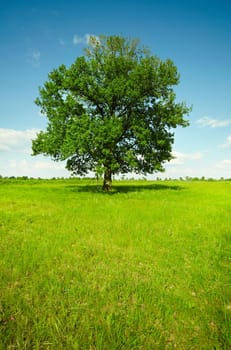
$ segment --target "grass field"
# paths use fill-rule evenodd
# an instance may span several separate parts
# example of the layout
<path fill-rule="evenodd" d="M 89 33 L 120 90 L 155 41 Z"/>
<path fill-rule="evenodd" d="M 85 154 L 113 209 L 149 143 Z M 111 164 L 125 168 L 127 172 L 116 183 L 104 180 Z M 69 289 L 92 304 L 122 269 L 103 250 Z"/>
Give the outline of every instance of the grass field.
<path fill-rule="evenodd" d="M 158 182 L 140 181 L 115 182 L 112 193 L 102 193 L 100 183 L 88 180 L 35 180 L 19 181 L 1 179 L 0 184 L 0 269 L 1 273 L 0 324 L 0 349 L 65 349 L 70 350 L 151 349 L 231 349 L 230 319 L 231 311 L 230 254 L 231 220 L 231 181 L 198 182 L 180 181 L 162 181 Z"/>

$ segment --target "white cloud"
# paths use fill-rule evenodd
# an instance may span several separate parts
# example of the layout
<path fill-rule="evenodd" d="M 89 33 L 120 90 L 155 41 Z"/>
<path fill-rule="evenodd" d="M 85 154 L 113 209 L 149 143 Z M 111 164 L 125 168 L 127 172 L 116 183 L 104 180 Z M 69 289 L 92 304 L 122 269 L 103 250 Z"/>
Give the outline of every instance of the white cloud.
<path fill-rule="evenodd" d="M 231 119 L 221 120 L 215 119 L 205 116 L 196 121 L 196 125 L 197 124 L 202 127 L 206 127 L 207 126 L 212 128 L 223 127 L 224 127 L 231 124 Z"/>
<path fill-rule="evenodd" d="M 194 161 L 199 160 L 203 157 L 203 153 L 202 152 L 184 153 L 179 152 L 175 151 L 174 150 L 173 155 L 175 158 L 170 161 L 169 164 L 170 165 L 182 165 L 187 161 Z"/>
<path fill-rule="evenodd" d="M 231 171 L 231 160 L 226 159 L 224 160 L 223 160 L 216 164 L 215 166 L 220 169 L 227 170 Z"/>
<path fill-rule="evenodd" d="M 63 170 L 63 164 L 52 161 L 45 159 L 47 160 L 36 161 L 35 158 L 31 159 L 30 161 L 25 159 L 21 160 L 10 160 L 9 163 L 9 168 L 17 170 L 18 169 L 23 169 L 24 173 L 25 171 L 40 170 Z"/>
<path fill-rule="evenodd" d="M 57 163 L 48 158 L 41 155 L 34 157 L 31 156 L 32 150 L 31 151 L 32 141 L 36 136 L 36 134 L 41 130 L 37 129 L 17 130 L 0 128 L 0 175 L 5 176 L 22 176 L 47 178 L 58 177 L 66 177 L 70 176 L 70 172 L 65 169 L 66 162 L 61 162 Z"/>
<path fill-rule="evenodd" d="M 0 128 L 0 152 L 20 151 L 24 152 L 28 152 L 29 149 L 31 149 L 31 141 L 36 135 L 39 131 L 38 129 L 19 130 L 9 129 Z"/>
<path fill-rule="evenodd" d="M 218 147 L 223 148 L 227 148 L 231 147 L 231 133 L 227 138 L 227 140 L 225 144 L 222 144 Z"/>
<path fill-rule="evenodd" d="M 95 35 L 86 33 L 85 35 L 81 36 L 80 36 L 76 34 L 73 37 L 73 43 L 74 45 L 83 44 L 89 44 L 92 37 L 95 38 L 96 42 L 99 42 L 99 37 Z"/>
<path fill-rule="evenodd" d="M 27 156 L 22 159 L 12 159 L 4 161 L 4 166 L 2 166 L 0 161 L 0 174 L 3 176 L 25 176 L 37 178 L 38 177 L 44 178 L 61 177 L 69 177 L 70 173 L 65 169 L 65 162 L 57 163 L 46 158 L 42 156 L 39 156 L 35 158 Z M 40 160 L 36 161 L 38 157 Z"/>
<path fill-rule="evenodd" d="M 225 159 L 215 164 L 214 168 L 216 172 L 220 174 L 220 177 L 227 178 L 231 178 L 231 159 Z"/>
<path fill-rule="evenodd" d="M 50 162 L 46 161 L 39 161 L 34 164 L 34 169 L 38 169 L 55 170 L 59 170 L 63 169 L 63 164 L 54 162 L 55 161 Z"/>
<path fill-rule="evenodd" d="M 84 43 L 86 43 L 86 41 L 85 37 L 81 37 L 77 35 L 74 35 L 73 40 L 73 44 L 76 45 Z"/>

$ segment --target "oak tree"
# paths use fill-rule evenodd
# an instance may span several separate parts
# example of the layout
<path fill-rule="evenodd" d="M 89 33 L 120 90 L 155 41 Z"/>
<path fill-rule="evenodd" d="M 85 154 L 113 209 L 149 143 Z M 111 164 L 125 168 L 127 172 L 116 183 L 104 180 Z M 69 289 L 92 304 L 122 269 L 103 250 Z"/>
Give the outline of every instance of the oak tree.
<path fill-rule="evenodd" d="M 48 121 L 46 130 L 38 133 L 36 138 L 32 142 L 33 155 L 42 154 L 51 156 L 54 161 L 66 160 L 66 167 L 74 174 L 84 175 L 91 171 L 104 176 L 103 186 L 105 190 L 110 190 L 113 174 L 133 172 L 143 174 L 158 172 L 164 170 L 164 163 L 173 159 L 172 148 L 174 140 L 174 129 L 178 126 L 187 126 L 188 122 L 184 117 L 190 110 L 185 103 L 176 102 L 176 97 L 173 87 L 179 83 L 179 74 L 175 65 L 170 59 L 163 60 L 153 55 L 145 48 L 140 47 L 138 40 L 125 38 L 121 36 L 104 36 L 96 37 L 92 36 L 83 56 L 77 58 L 75 62 L 68 68 L 62 65 L 50 73 L 43 87 L 39 89 L 39 96 L 35 101 Z"/>

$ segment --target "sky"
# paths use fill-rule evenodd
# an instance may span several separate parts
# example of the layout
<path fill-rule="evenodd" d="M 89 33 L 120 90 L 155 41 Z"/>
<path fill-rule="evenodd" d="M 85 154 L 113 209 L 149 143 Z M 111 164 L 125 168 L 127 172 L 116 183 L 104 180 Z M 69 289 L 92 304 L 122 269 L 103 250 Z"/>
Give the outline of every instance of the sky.
<path fill-rule="evenodd" d="M 180 83 L 175 89 L 177 101 L 185 101 L 188 106 L 192 106 L 192 111 L 187 118 L 191 124 L 188 128 L 176 128 L 173 150 L 174 159 L 165 165 L 165 174 L 155 173 L 151 178 L 178 178 L 182 177 L 231 178 L 231 0 L 225 0 L 106 0 L 48 0 L 44 1 L 26 0 L 9 0 L 0 3 L 0 38 L 1 42 L 0 73 L 0 176 L 22 176 L 48 178 L 57 177 L 67 177 L 71 175 L 65 168 L 65 162 L 58 163 L 45 156 L 31 156 L 31 141 L 40 130 L 45 130 L 47 123 L 46 117 L 42 116 L 34 101 L 38 94 L 38 88 L 46 82 L 49 72 L 63 64 L 69 67 L 77 57 L 82 56 L 90 35 L 120 35 L 131 38 L 139 38 L 141 44 L 149 48 L 153 54 L 164 60 L 168 58 L 172 59 L 180 74 Z"/>

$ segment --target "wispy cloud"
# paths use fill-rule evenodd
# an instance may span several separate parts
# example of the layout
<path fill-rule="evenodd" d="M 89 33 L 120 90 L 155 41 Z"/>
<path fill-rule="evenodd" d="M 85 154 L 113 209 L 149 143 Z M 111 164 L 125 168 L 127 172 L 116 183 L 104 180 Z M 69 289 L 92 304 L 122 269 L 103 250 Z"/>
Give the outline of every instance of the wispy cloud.
<path fill-rule="evenodd" d="M 45 169 L 50 170 L 48 169 L 53 170 L 63 170 L 64 166 L 63 167 L 63 163 L 57 163 L 53 161 L 51 162 L 45 161 L 41 161 L 39 162 L 35 162 L 34 167 L 34 169 Z"/>
<path fill-rule="evenodd" d="M 225 143 L 220 145 L 219 147 L 222 148 L 227 148 L 231 147 L 231 133 L 227 138 L 227 139 Z"/>
<path fill-rule="evenodd" d="M 216 164 L 216 167 L 220 169 L 226 170 L 230 170 L 231 172 L 231 158 L 230 160 L 226 159 L 224 160 L 223 160 Z"/>
<path fill-rule="evenodd" d="M 63 46 L 65 45 L 65 41 L 61 38 L 59 38 L 59 43 L 62 47 Z"/>
<path fill-rule="evenodd" d="M 40 51 L 36 49 L 37 50 L 31 50 L 27 53 L 26 58 L 27 56 L 27 62 L 34 67 L 37 68 L 40 66 L 41 54 L 41 52 Z"/>
<path fill-rule="evenodd" d="M 73 36 L 73 44 L 76 45 L 81 44 L 85 44 L 87 43 L 86 38 L 85 36 L 80 36 L 76 34 Z"/>
<path fill-rule="evenodd" d="M 175 151 L 173 153 L 174 159 L 171 160 L 169 164 L 172 165 L 181 165 L 185 164 L 186 161 L 194 161 L 199 160 L 203 158 L 203 153 L 198 151 L 199 152 L 187 153 L 183 153 Z"/>
<path fill-rule="evenodd" d="M 206 116 L 204 116 L 196 121 L 196 125 L 197 124 L 202 127 L 212 127 L 210 128 L 224 127 L 231 124 L 231 119 L 221 120 L 216 119 Z"/>
<path fill-rule="evenodd" d="M 25 159 L 21 160 L 10 160 L 9 163 L 9 168 L 17 170 L 19 168 L 23 168 L 24 172 L 26 171 L 24 170 L 50 170 L 63 170 L 63 164 L 61 163 L 56 163 L 48 160 L 40 161 L 29 161 Z"/>
<path fill-rule="evenodd" d="M 26 153 L 30 152 L 31 146 L 31 141 L 36 135 L 39 131 L 38 129 L 19 130 L 9 129 L 0 128 L 0 152 L 8 152 L 17 151 L 26 152 Z"/>
<path fill-rule="evenodd" d="M 0 174 L 3 176 L 22 176 L 47 178 L 58 177 L 69 177 L 70 173 L 65 169 L 65 162 L 55 163 L 57 162 L 52 161 L 41 156 L 38 158 L 42 159 L 37 161 L 35 158 L 29 157 L 23 157 L 23 159 L 16 159 L 18 158 L 6 160 L 4 163 L 4 167 L 2 167 L 0 162 Z"/>
<path fill-rule="evenodd" d="M 74 45 L 85 44 L 89 44 L 90 42 L 91 37 L 95 38 L 98 43 L 99 41 L 99 37 L 93 34 L 89 34 L 87 33 L 85 35 L 81 36 L 80 36 L 76 34 L 73 37 L 73 43 Z"/>
<path fill-rule="evenodd" d="M 0 128 L 0 174 L 3 176 L 19 176 L 40 177 L 45 178 L 69 176 L 69 172 L 65 168 L 65 162 L 58 163 L 51 160 L 41 155 L 34 157 L 31 156 L 32 151 L 31 148 L 31 142 L 36 136 L 36 134 L 41 130 L 37 129 L 18 130 L 12 129 L 8 129 Z"/>

